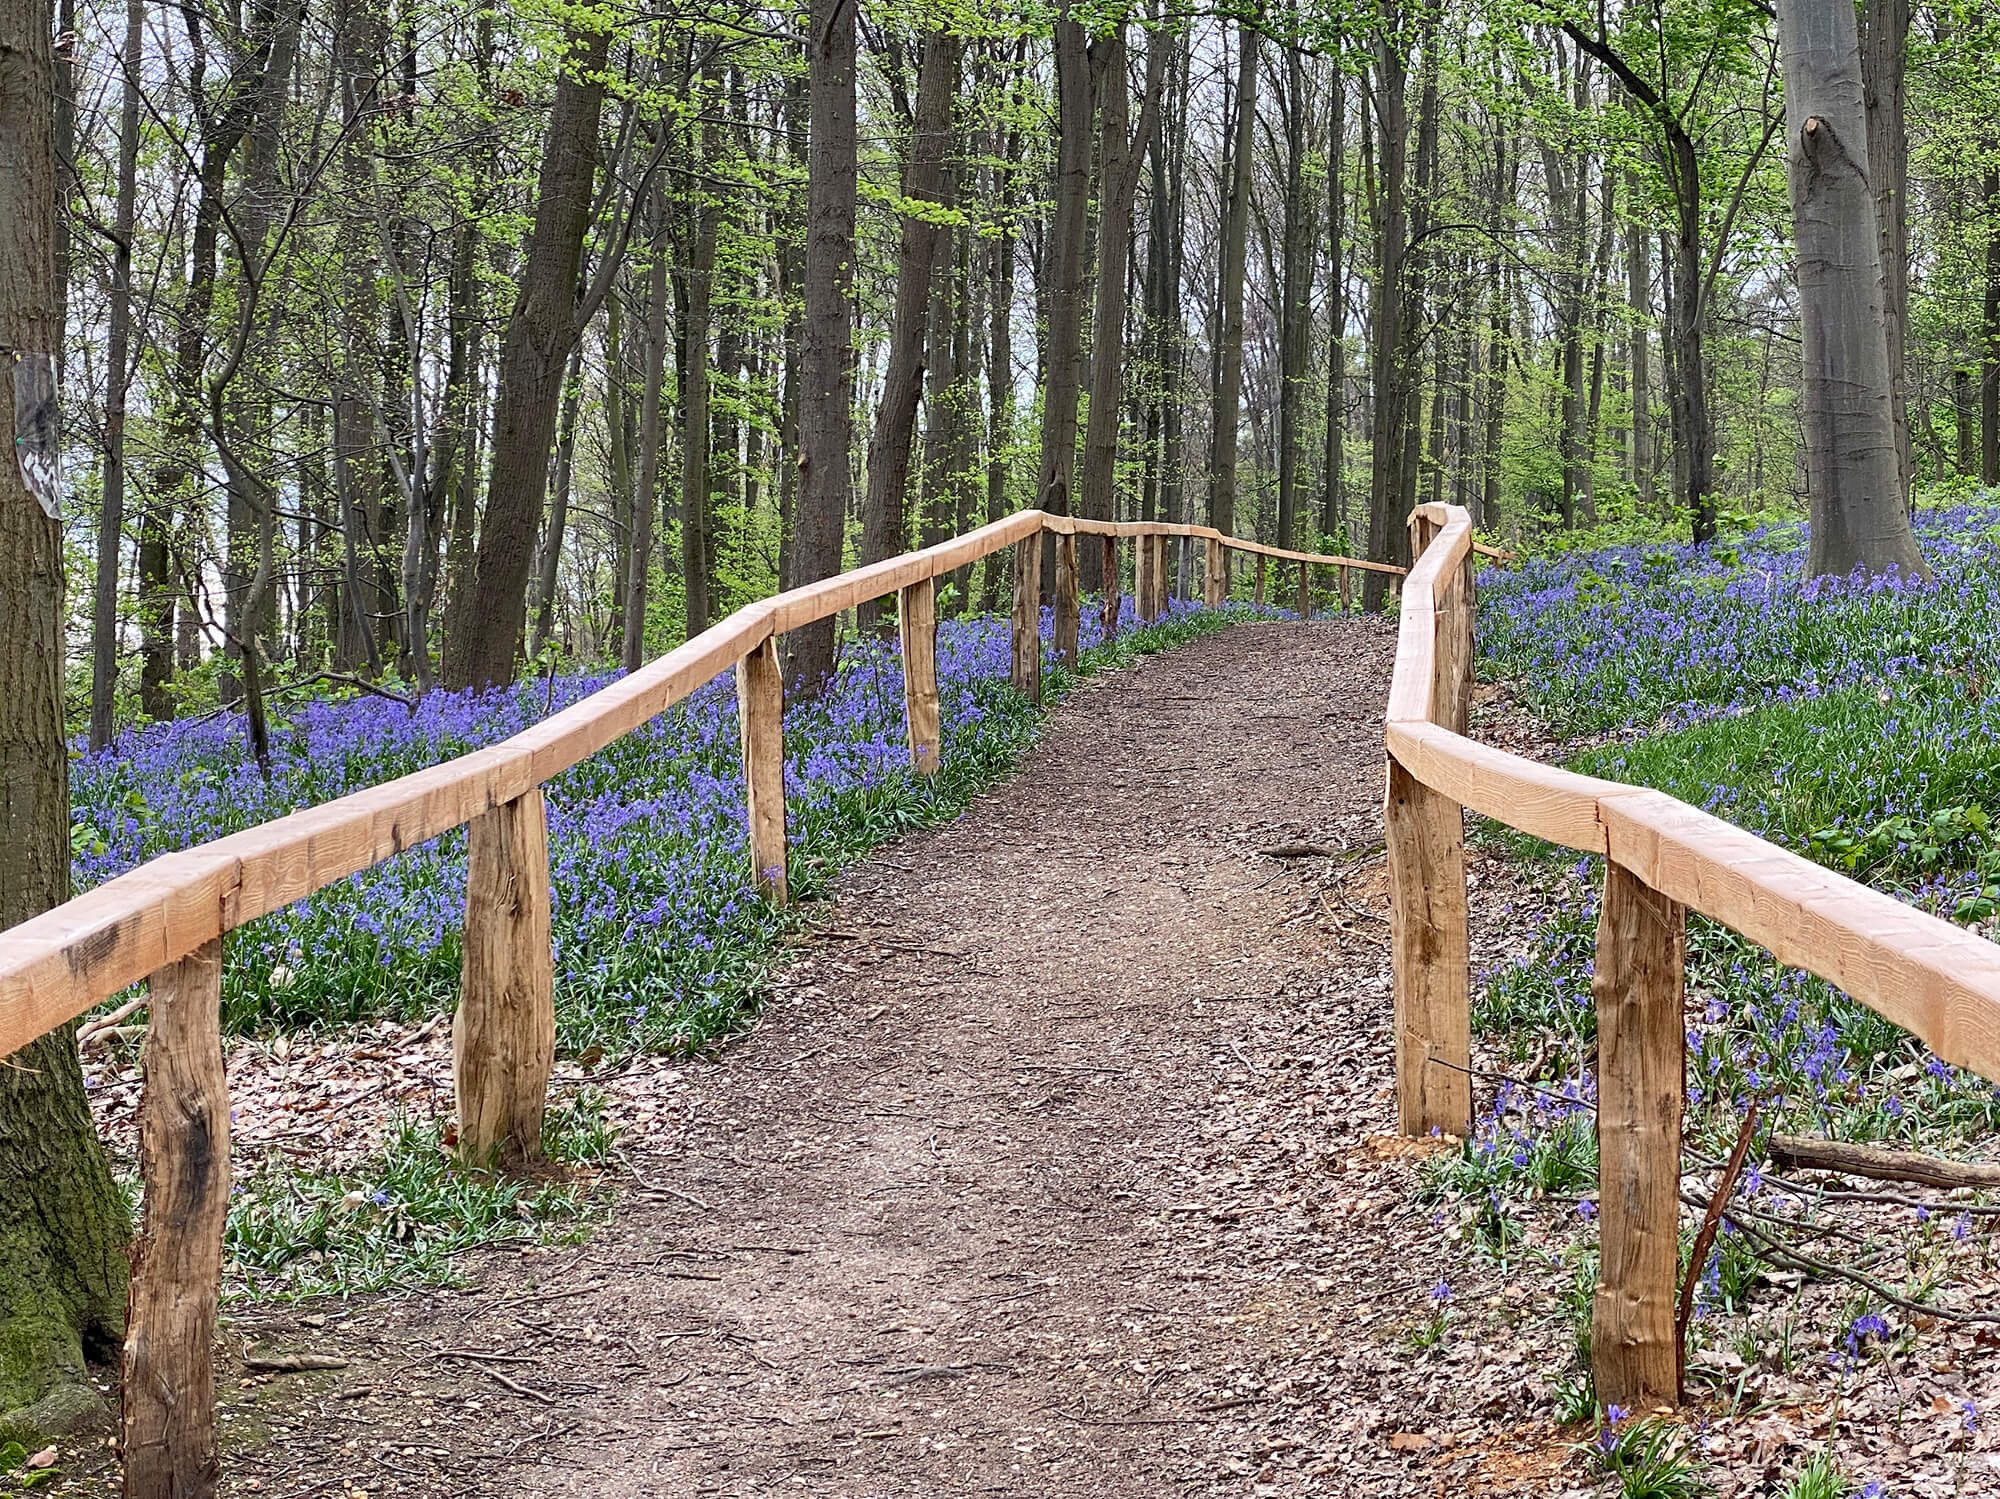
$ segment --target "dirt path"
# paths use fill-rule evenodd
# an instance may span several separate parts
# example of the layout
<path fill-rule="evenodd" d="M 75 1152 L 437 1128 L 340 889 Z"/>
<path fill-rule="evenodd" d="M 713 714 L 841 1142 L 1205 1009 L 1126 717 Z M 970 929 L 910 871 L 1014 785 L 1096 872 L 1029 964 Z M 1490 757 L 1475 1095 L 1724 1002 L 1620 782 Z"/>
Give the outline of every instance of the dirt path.
<path fill-rule="evenodd" d="M 685 1069 L 656 1125 L 626 1139 L 642 1189 L 585 1246 L 495 1267 L 478 1294 L 393 1301 L 375 1344 L 254 1467 L 236 1466 L 236 1492 L 545 1495 L 1054 1495 L 1479 1493 L 1470 1473 L 1547 1474 L 1533 1441 L 1512 1461 L 1484 1426 L 1477 1450 L 1454 1456 L 1446 1409 L 1499 1413 L 1521 1397 L 1505 1344 L 1412 1361 L 1396 1349 L 1439 1274 L 1410 1243 L 1437 1238 L 1406 1198 L 1390 1130 L 1387 949 L 1380 850 L 1380 720 L 1393 647 L 1389 623 L 1357 620 L 1240 627 L 1091 683 L 1063 705 L 1030 761 L 957 824 L 900 843 L 854 873 L 757 1033 L 710 1066 Z M 1341 851 L 1298 858 L 1259 852 L 1290 844 Z M 367 1318 L 332 1327 L 357 1348 Z"/>

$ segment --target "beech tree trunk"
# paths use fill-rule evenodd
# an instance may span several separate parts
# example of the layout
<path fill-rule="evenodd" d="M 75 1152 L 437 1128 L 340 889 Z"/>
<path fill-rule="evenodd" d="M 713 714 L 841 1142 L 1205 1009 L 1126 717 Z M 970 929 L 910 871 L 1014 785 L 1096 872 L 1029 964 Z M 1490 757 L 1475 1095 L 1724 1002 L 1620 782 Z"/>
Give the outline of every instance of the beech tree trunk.
<path fill-rule="evenodd" d="M 1908 142 L 1906 115 L 1905 57 L 1911 22 L 1910 0 L 1865 0 L 1860 12 L 1860 62 L 1866 111 L 1870 182 L 1875 210 L 1882 273 L 1885 326 L 1892 391 L 1891 412 L 1896 438 L 1900 487 L 1906 508 L 1913 506 L 1914 461 L 1907 386 L 1908 309 L 1909 305 L 1907 202 L 1908 180 Z"/>
<path fill-rule="evenodd" d="M 644 360 L 644 383 L 639 426 L 640 452 L 626 580 L 627 612 L 620 664 L 627 673 L 637 671 L 645 659 L 645 630 L 653 553 L 653 518 L 659 502 L 659 482 L 664 422 L 663 397 L 667 326 L 669 239 L 666 230 L 667 209 L 663 187 L 655 186 L 651 207 L 654 221 L 648 272 Z"/>
<path fill-rule="evenodd" d="M 54 137 L 53 15 L 46 2 L 0 7 L 0 346 L 0 428 L 10 439 L 0 459 L 0 828 L 0 930 L 59 904 L 69 893 L 70 836 L 64 710 L 64 586 L 55 397 L 61 335 L 56 260 L 60 196 Z M 85 1358 L 113 1359 L 122 1337 L 130 1224 L 91 1123 L 72 1026 L 63 1026 L 0 1062 L 0 1429 L 14 1424 L 38 1433 L 67 1431 L 102 1409 L 86 1373 Z"/>
<path fill-rule="evenodd" d="M 839 572 L 851 485 L 851 306 L 857 190 L 856 9 L 848 0 L 811 0 L 808 44 L 810 108 L 808 213 L 804 276 L 804 318 L 801 337 L 800 482 L 792 557 L 794 587 L 825 578 Z M 817 695 L 835 667 L 834 620 L 827 618 L 785 635 L 787 695 Z"/>
<path fill-rule="evenodd" d="M 694 211 L 682 330 L 685 350 L 682 373 L 683 459 L 680 496 L 681 546 L 686 638 L 694 638 L 710 623 L 709 504 L 711 459 L 710 390 L 712 376 L 710 352 L 712 292 L 719 230 L 719 208 L 704 185 L 691 179 L 689 186 Z M 713 155 L 711 133 L 704 130 L 704 159 Z"/>
<path fill-rule="evenodd" d="M 517 297 L 503 337 L 486 509 L 474 558 L 470 610 L 480 626 L 449 640 L 442 679 L 451 688 L 496 686 L 510 682 L 526 619 L 527 585 L 547 487 L 547 472 L 566 360 L 577 337 L 577 285 L 583 240 L 590 220 L 609 35 L 601 30 L 573 37 L 569 60 L 558 80 L 546 147 L 538 176 L 535 215 Z"/>
<path fill-rule="evenodd" d="M 1227 536 L 1235 533 L 1244 328 L 1244 291 L 1258 77 L 1259 32 L 1247 24 L 1239 26 L 1239 52 L 1235 107 L 1235 134 L 1231 157 L 1231 178 L 1222 231 L 1220 286 L 1220 342 L 1211 465 L 1210 525 Z"/>
<path fill-rule="evenodd" d="M 1809 567 L 1811 574 L 1845 576 L 1853 571 L 1928 574 L 1911 531 L 1900 487 L 1876 211 L 1870 187 L 1867 128 L 1852 0 L 1780 0 L 1779 27 L 1790 148 L 1789 172 L 1802 318 L 1802 390 L 1811 527 Z"/>
<path fill-rule="evenodd" d="M 909 528 L 907 493 L 918 406 L 923 388 L 931 285 L 939 240 L 944 231 L 932 216 L 914 213 L 902 215 L 893 328 L 890 334 L 888 364 L 868 446 L 867 475 L 858 561 L 864 565 L 894 556 L 907 547 Z M 909 149 L 902 177 L 902 197 L 918 203 L 940 203 L 961 46 L 958 37 L 939 29 L 924 37 Z M 892 635 L 896 624 L 879 600 L 865 600 L 857 609 L 857 628 L 864 632 Z"/>
<path fill-rule="evenodd" d="M 1346 83 L 1339 40 L 1335 38 L 1331 60 L 1328 160 L 1328 228 L 1325 237 L 1328 255 L 1328 350 L 1324 468 L 1320 528 L 1323 537 L 1338 538 L 1335 546 L 1343 551 L 1347 545 L 1344 484 L 1347 359 L 1345 338 L 1347 315 L 1344 276 L 1346 129 Z"/>
<path fill-rule="evenodd" d="M 1280 324 L 1280 358 L 1277 546 L 1289 549 L 1295 546 L 1299 524 L 1299 469 L 1308 358 L 1312 224 L 1304 189 L 1308 102 L 1302 55 L 1295 46 L 1285 51 L 1286 82 L 1284 120 L 1287 147 L 1285 185 Z"/>

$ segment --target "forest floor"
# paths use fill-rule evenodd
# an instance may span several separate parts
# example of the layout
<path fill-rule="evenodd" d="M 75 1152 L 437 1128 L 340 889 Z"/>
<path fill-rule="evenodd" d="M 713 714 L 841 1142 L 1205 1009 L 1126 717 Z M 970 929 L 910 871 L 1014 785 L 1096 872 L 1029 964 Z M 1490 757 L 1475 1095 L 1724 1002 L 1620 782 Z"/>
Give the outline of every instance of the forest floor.
<path fill-rule="evenodd" d="M 1483 1264 L 1414 1189 L 1426 1143 L 1394 1135 L 1379 730 L 1394 648 L 1391 620 L 1244 625 L 1090 680 L 1062 704 L 1025 763 L 958 822 L 899 842 L 842 877 L 753 1032 L 708 1063 L 645 1062 L 603 1081 L 630 1177 L 587 1243 L 467 1256 L 468 1289 L 234 1307 L 219 1375 L 227 1493 L 281 1496 L 1082 1495 L 1574 1496 L 1612 1492 L 1579 1455 L 1594 1429 L 1554 1423 L 1550 1383 L 1569 1358 L 1555 1274 Z M 1715 1493 L 1756 1495 L 1826 1424 L 1796 1407 L 1714 1425 L 1729 1440 Z M 1523 909 L 1547 898 L 1520 866 L 1472 848 L 1475 968 L 1514 948 Z M 431 1087 L 442 1060 L 437 1032 L 383 1043 L 381 1067 Z M 343 1362 L 319 1373 L 250 1372 L 251 1348 Z"/>

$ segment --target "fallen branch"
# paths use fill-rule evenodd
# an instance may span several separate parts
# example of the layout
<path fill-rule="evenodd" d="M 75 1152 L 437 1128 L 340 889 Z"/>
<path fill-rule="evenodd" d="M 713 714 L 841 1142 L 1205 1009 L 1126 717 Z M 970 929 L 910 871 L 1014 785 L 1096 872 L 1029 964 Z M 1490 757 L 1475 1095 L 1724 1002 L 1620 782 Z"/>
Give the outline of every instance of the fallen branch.
<path fill-rule="evenodd" d="M 344 1369 L 351 1365 L 348 1359 L 336 1356 L 301 1353 L 290 1354 L 244 1355 L 243 1366 L 247 1373 L 297 1373 Z"/>
<path fill-rule="evenodd" d="M 142 994 L 121 1005 L 113 1011 L 90 1022 L 78 1031 L 78 1048 L 83 1051 L 112 1037 L 111 1033 L 119 1029 L 125 1021 L 147 1005 L 150 995 Z"/>
<path fill-rule="evenodd" d="M 1694 1294 L 1702 1274 L 1727 1203 L 1732 1196 L 1749 1148 L 1758 1112 L 1758 1102 L 1754 1097 L 1749 1103 L 1732 1152 L 1709 1202 L 1702 1226 L 1694 1243 L 1686 1275 L 1680 1290 L 1676 1321 L 1677 1371 L 1681 1398 L 1685 1400 L 1686 1335 L 1693 1308 Z"/>
<path fill-rule="evenodd" d="M 1913 1182 L 1943 1188 L 2000 1188 L 2000 1165 L 1954 1162 L 1911 1152 L 1883 1147 L 1774 1134 L 1769 1141 L 1769 1157 L 1782 1168 L 1832 1171 L 1876 1180 Z"/>

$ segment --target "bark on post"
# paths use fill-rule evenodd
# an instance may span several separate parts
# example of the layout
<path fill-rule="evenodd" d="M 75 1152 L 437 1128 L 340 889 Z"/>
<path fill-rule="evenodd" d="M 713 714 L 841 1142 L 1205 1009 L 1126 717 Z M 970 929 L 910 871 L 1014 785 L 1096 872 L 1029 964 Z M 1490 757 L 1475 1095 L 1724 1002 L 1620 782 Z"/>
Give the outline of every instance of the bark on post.
<path fill-rule="evenodd" d="M 1053 618 L 1054 647 L 1057 658 L 1064 666 L 1073 669 L 1077 665 L 1080 607 L 1077 548 L 1075 535 L 1065 534 L 1054 537 L 1056 560 Z"/>
<path fill-rule="evenodd" d="M 218 1474 L 212 1353 L 230 1186 L 230 1115 L 220 1040 L 221 947 L 219 938 L 151 976 L 148 987 L 149 1031 L 144 1053 L 144 1087 L 140 1110 L 140 1158 L 146 1190 L 142 1223 L 134 1251 L 123 1362 L 122 1440 L 125 1494 L 130 1499 L 206 1499 L 215 1493 Z"/>
<path fill-rule="evenodd" d="M 1227 591 L 1227 565 L 1225 549 L 1219 539 L 1208 538 L 1205 545 L 1204 572 L 1204 606 L 1212 609 L 1220 608 L 1226 599 Z"/>
<path fill-rule="evenodd" d="M 1039 568 L 1042 539 L 1040 532 L 1016 542 L 1014 549 L 1014 587 L 1011 626 L 1011 680 L 1014 686 L 1037 703 L 1041 700 Z"/>
<path fill-rule="evenodd" d="M 1117 537 L 1108 535 L 1102 538 L 1103 548 L 1102 570 L 1104 583 L 1102 605 L 1102 628 L 1104 641 L 1108 643 L 1116 638 L 1118 631 L 1121 602 L 1121 583 L 1118 560 Z"/>
<path fill-rule="evenodd" d="M 1601 1268 L 1592 1314 L 1592 1359 L 1597 1399 L 1636 1410 L 1679 1402 L 1679 1345 L 1675 1325 L 1682 1114 L 1685 1096 L 1682 980 L 1685 916 L 1683 909 L 1614 862 L 1607 867 L 1592 986 L 1598 1021 Z"/>
<path fill-rule="evenodd" d="M 1850 0 L 1785 0 L 1777 7 L 1790 152 L 1789 171 L 1802 319 L 1802 397 L 1811 524 L 1808 568 L 1813 575 L 1845 576 L 1856 569 L 1928 576 L 1902 500 L 1883 285 L 1854 6 Z"/>
<path fill-rule="evenodd" d="M 920 775 L 935 775 L 941 758 L 940 703 L 936 676 L 936 632 L 935 579 L 925 578 L 900 590 L 899 618 L 905 694 L 908 741 L 913 771 Z"/>
<path fill-rule="evenodd" d="M 1392 759 L 1388 763 L 1385 823 L 1391 892 L 1398 1122 L 1404 1135 L 1419 1136 L 1434 1130 L 1463 1136 L 1470 1124 L 1469 1031 L 1469 915 L 1464 865 L 1462 809 L 1455 800 L 1429 789 Z"/>
<path fill-rule="evenodd" d="M 740 742 L 744 769 L 747 832 L 753 883 L 764 898 L 778 906 L 788 902 L 787 851 L 784 796 L 783 703 L 782 673 L 775 637 L 768 637 L 738 664 L 737 673 Z M 934 672 L 931 698 L 935 704 Z M 934 643 L 934 612 L 931 639 Z"/>
<path fill-rule="evenodd" d="M 468 877 L 461 996 L 454 1022 L 454 1082 L 458 1108 L 460 1156 L 473 1164 L 515 1167 L 541 1159 L 541 1129 L 554 1048 L 553 967 L 549 870 L 543 795 L 538 787 L 473 819 L 468 825 Z"/>
<path fill-rule="evenodd" d="M 1345 566 L 1336 568 L 1339 610 L 1343 616 L 1350 612 L 1351 596 L 1351 569 Z"/>

